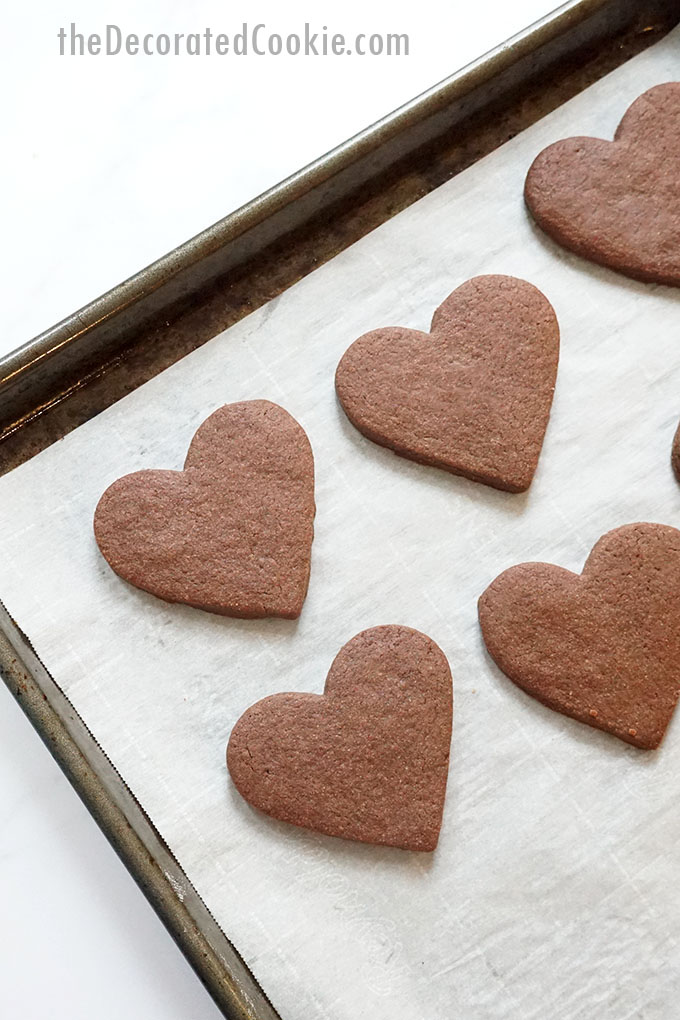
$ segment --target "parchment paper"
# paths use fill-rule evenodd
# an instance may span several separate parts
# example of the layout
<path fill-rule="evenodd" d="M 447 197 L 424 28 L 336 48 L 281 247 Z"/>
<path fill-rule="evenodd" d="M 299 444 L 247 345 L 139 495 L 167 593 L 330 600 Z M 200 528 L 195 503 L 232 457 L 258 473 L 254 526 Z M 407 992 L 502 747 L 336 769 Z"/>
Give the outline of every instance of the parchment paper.
<path fill-rule="evenodd" d="M 678 1012 L 680 915 L 680 719 L 675 719 L 660 753 L 646 754 L 543 708 L 504 679 L 483 650 L 476 618 L 476 598 L 502 569 L 526 559 L 547 560 L 578 571 L 596 538 L 616 525 L 644 519 L 680 525 L 680 490 L 669 468 L 670 443 L 680 408 L 680 291 L 632 282 L 564 253 L 533 229 L 522 203 L 523 177 L 534 155 L 549 142 L 573 133 L 610 137 L 628 104 L 647 87 L 680 77 L 679 35 L 674 33 L 475 166 L 396 217 L 284 294 L 0 481 L 0 596 L 167 841 L 189 877 L 286 1020 L 450 1020 L 577 1018 L 667 1020 Z M 421 629 L 439 643 L 450 660 L 456 690 L 451 768 L 441 842 L 434 856 L 364 846 L 321 837 L 269 820 L 246 805 L 230 785 L 223 758 L 230 727 L 253 700 L 281 690 L 321 691 L 330 662 L 340 646 L 362 628 L 400 622 Z M 304 425 L 316 454 L 318 512 L 309 595 L 300 622 L 240 622 L 165 604 L 122 583 L 97 554 L 90 521 L 100 493 L 120 474 L 146 467 L 179 468 L 196 426 L 224 402 L 259 397 L 281 402 Z M 488 271 L 518 275 L 538 285 L 554 304 L 562 329 L 562 350 L 554 408 L 537 476 L 528 495 L 509 495 L 403 460 L 365 440 L 347 423 L 334 398 L 333 369 L 349 342 L 368 329 L 392 323 L 426 330 L 435 306 L 464 279 Z"/>

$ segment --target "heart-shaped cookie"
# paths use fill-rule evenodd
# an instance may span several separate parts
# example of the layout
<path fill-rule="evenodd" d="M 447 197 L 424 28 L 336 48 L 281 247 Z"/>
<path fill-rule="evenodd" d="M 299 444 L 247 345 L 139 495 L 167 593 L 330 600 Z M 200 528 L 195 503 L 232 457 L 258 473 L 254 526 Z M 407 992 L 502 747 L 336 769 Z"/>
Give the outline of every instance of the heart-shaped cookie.
<path fill-rule="evenodd" d="M 558 243 L 590 260 L 640 280 L 680 286 L 680 82 L 656 86 L 639 97 L 626 111 L 612 142 L 590 137 L 573 137 L 552 144 L 540 153 L 529 170 L 525 186 L 525 201 L 538 225 Z"/>
<path fill-rule="evenodd" d="M 679 483 L 680 481 L 680 425 L 679 425 L 674 438 L 672 450 L 672 466 Z"/>
<path fill-rule="evenodd" d="M 94 516 L 95 536 L 101 552 L 115 572 L 128 582 L 169 602 L 178 602 L 228 616 L 296 618 L 300 613 L 308 586 L 314 513 L 314 468 L 312 450 L 303 428 L 282 408 L 264 399 L 227 405 L 214 412 L 199 428 L 190 445 L 183 471 L 145 470 L 124 476 L 112 484 L 101 497 Z"/>
<path fill-rule="evenodd" d="M 581 575 L 544 563 L 526 563 L 510 568 L 496 578 L 479 599 L 479 617 L 486 648 L 502 671 L 521 688 L 552 709 L 610 733 L 637 747 L 652 749 L 660 745 L 680 694 L 680 531 L 664 525 L 637 523 L 615 529 L 601 538 L 590 553 Z"/>
<path fill-rule="evenodd" d="M 250 707 L 233 727 L 227 750 L 227 763 L 232 778 L 241 795 L 256 808 L 280 820 L 330 835 L 359 841 L 428 852 L 435 849 L 440 831 L 447 779 L 452 719 L 452 682 L 447 660 L 436 644 L 422 633 L 403 626 L 382 626 L 363 631 L 341 648 L 329 671 L 323 695 L 287 693 L 270 696 Z"/>
<path fill-rule="evenodd" d="M 508 276 L 490 275 L 473 278 L 455 290 L 434 313 L 430 334 L 393 326 L 367 333 L 354 342 L 341 359 L 336 372 L 336 392 L 348 418 L 367 438 L 405 457 L 515 493 L 528 489 L 538 462 L 552 402 L 559 352 L 559 331 L 555 313 L 546 298 L 530 283 Z"/>

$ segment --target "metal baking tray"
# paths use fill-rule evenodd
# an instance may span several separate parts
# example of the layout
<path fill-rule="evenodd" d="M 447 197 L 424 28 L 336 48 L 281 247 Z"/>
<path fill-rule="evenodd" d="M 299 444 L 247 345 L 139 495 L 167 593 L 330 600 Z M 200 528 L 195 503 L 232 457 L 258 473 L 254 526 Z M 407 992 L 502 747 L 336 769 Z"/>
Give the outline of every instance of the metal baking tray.
<path fill-rule="evenodd" d="M 574 0 L 192 239 L 0 361 L 0 474 L 24 461 L 282 291 L 366 233 L 477 160 L 659 38 L 680 22 L 680 0 Z M 0 667 L 4 680 L 226 1017 L 236 1020 L 273 1020 L 278 1014 L 187 879 L 143 809 L 0 603 Z"/>

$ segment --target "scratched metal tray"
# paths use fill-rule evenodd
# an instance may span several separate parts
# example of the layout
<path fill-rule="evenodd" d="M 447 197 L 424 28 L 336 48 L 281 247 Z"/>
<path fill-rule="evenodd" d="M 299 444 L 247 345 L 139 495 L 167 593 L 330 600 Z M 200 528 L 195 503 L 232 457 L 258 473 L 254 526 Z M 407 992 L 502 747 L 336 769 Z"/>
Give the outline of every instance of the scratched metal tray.
<path fill-rule="evenodd" d="M 24 461 L 288 287 L 354 241 L 466 167 L 659 38 L 680 21 L 680 0 L 574 0 L 197 236 L 0 361 L 0 474 Z M 225 1015 L 238 1020 L 272 1020 L 278 1014 L 186 878 L 152 823 L 0 603 L 0 670 L 5 681 Z"/>

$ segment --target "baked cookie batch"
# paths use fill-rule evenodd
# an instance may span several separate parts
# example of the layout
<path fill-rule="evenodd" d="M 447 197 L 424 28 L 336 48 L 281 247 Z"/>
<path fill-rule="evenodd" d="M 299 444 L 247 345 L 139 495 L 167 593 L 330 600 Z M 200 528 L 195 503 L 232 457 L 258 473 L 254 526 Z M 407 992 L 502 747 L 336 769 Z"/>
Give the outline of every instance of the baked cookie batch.
<path fill-rule="evenodd" d="M 283 693 L 259 700 L 235 722 L 227 749 L 227 766 L 236 788 L 250 804 L 277 819 L 333 836 L 420 851 L 435 850 L 443 816 L 452 722 L 452 678 L 446 656 L 428 636 L 404 626 L 380 626 L 359 633 L 342 648 L 331 665 L 323 694 Z M 232 617 L 299 617 L 309 584 L 314 513 L 314 455 L 304 429 L 282 408 L 264 399 L 226 405 L 213 413 L 195 433 L 182 471 L 144 470 L 118 479 L 102 495 L 94 515 L 95 538 L 104 557 L 122 579 L 160 598 Z M 511 277 L 491 274 L 463 282 L 435 311 L 429 333 L 394 326 L 373 330 L 353 342 L 337 365 L 336 394 L 349 420 L 364 436 L 404 457 L 513 493 L 525 492 L 534 477 L 550 413 L 559 358 L 559 328 L 552 305 L 533 284 Z M 479 622 L 488 653 L 511 681 L 547 706 L 640 748 L 658 748 L 680 696 L 680 530 L 661 524 L 634 523 L 612 530 L 595 544 L 580 575 L 546 563 L 523 563 L 500 574 L 479 598 Z M 629 107 L 612 142 L 582 136 L 559 141 L 539 154 L 527 174 L 524 199 L 537 224 L 558 243 L 590 260 L 640 280 L 680 286 L 680 82 L 652 87 Z M 673 443 L 672 464 L 680 481 L 680 427 Z"/>

